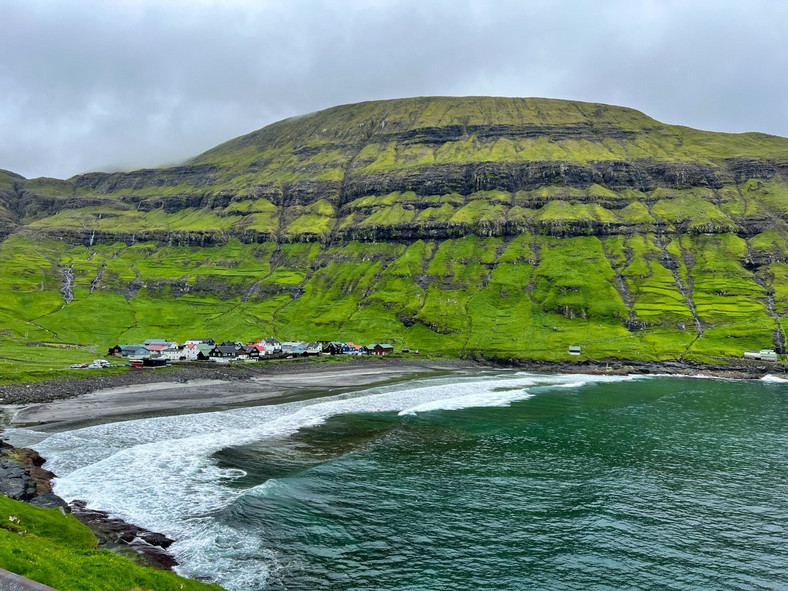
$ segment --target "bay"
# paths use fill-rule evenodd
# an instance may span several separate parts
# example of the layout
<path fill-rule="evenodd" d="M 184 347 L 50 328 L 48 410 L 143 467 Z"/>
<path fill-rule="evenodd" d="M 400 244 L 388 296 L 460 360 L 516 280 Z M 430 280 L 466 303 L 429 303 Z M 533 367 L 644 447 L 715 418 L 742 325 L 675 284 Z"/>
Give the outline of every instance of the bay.
<path fill-rule="evenodd" d="M 334 396 L 237 410 L 109 423 L 51 435 L 35 445 L 60 477 L 55 491 L 179 539 L 172 548 L 184 574 L 214 580 L 229 589 L 786 589 L 788 567 L 788 382 L 746 381 L 670 377 L 543 375 L 512 371 L 466 371 L 439 378 L 411 381 Z"/>

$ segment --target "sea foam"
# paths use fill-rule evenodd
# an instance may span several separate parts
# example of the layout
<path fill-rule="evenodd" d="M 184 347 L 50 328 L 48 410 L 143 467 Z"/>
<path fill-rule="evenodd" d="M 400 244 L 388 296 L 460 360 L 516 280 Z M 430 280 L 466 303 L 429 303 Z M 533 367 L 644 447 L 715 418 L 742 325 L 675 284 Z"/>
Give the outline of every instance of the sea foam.
<path fill-rule="evenodd" d="M 324 398 L 216 412 L 143 419 L 93 426 L 52 435 L 37 445 L 39 452 L 49 460 L 47 466 L 59 475 L 54 490 L 68 500 L 84 499 L 91 508 L 101 509 L 139 525 L 171 536 L 178 540 L 171 548 L 184 575 L 212 578 L 230 590 L 260 587 L 278 567 L 276 556 L 260 541 L 222 522 L 214 517 L 248 491 L 230 485 L 244 475 L 242 471 L 220 469 L 212 455 L 225 448 L 284 438 L 301 429 L 320 425 L 332 416 L 349 413 L 394 412 L 401 415 L 484 406 L 501 406 L 525 399 L 546 388 L 573 388 L 592 383 L 622 381 L 641 376 L 543 375 L 520 372 L 497 372 L 480 376 L 449 377 L 413 381 Z"/>
<path fill-rule="evenodd" d="M 775 376 L 771 374 L 768 374 L 759 379 L 760 381 L 768 383 L 776 383 L 781 384 L 788 383 L 788 379 Z"/>

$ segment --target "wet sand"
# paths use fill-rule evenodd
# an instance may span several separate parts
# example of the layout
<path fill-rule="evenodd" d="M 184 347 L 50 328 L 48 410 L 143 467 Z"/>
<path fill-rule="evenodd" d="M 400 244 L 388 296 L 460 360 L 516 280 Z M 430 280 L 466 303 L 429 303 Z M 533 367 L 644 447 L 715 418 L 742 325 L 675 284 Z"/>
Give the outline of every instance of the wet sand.
<path fill-rule="evenodd" d="M 103 422 L 136 418 L 223 410 L 235 407 L 274 403 L 339 393 L 353 389 L 422 376 L 438 375 L 457 369 L 457 364 L 415 362 L 406 364 L 382 365 L 315 366 L 304 372 L 302 367 L 298 373 L 281 373 L 256 377 L 241 381 L 228 381 L 217 379 L 198 379 L 181 382 L 170 381 L 108 388 L 70 398 L 41 403 L 0 407 L 6 414 L 6 427 L 33 427 L 36 431 L 55 432 Z"/>

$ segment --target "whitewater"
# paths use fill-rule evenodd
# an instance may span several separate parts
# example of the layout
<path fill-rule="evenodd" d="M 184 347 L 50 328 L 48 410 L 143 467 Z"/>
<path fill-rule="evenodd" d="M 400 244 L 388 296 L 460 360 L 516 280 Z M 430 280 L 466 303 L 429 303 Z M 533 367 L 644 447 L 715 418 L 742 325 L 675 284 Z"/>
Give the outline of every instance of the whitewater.
<path fill-rule="evenodd" d="M 706 398 L 710 389 L 721 390 L 739 405 L 741 382 L 621 376 L 564 374 L 545 375 L 514 371 L 465 372 L 439 378 L 419 379 L 327 397 L 216 412 L 121 421 L 47 435 L 28 430 L 9 432 L 13 442 L 33 444 L 56 474 L 55 492 L 67 500 L 81 499 L 96 508 L 178 540 L 169 550 L 179 562 L 179 574 L 216 582 L 229 590 L 323 588 L 402 588 L 405 574 L 433 569 L 445 589 L 481 584 L 473 578 L 482 575 L 493 588 L 524 588 L 506 578 L 496 587 L 492 579 L 511 569 L 512 550 L 496 549 L 511 528 L 532 527 L 533 518 L 508 522 L 518 511 L 544 511 L 529 505 L 548 495 L 555 504 L 564 502 L 527 466 L 545 452 L 553 457 L 541 470 L 546 474 L 555 465 L 554 486 L 559 491 L 585 470 L 595 469 L 582 486 L 612 491 L 624 490 L 654 466 L 631 454 L 652 445 L 657 457 L 672 445 L 685 455 L 687 443 L 676 438 L 690 432 L 696 444 L 716 438 L 716 431 L 706 433 L 702 422 L 689 424 L 686 409 L 667 419 L 661 415 Z M 299 451 L 290 440 L 299 433 L 318 432 L 329 421 L 347 416 L 343 438 L 355 442 L 344 451 L 282 477 L 262 477 L 247 487 L 247 471 L 219 460 L 229 449 L 262 450 L 260 462 L 286 462 Z M 483 549 L 469 549 L 470 555 L 442 556 L 422 564 L 418 558 L 438 546 L 463 547 L 484 528 L 494 531 L 499 530 Z M 471 534 L 464 522 L 486 508 L 477 501 L 486 494 L 502 514 L 479 522 Z M 760 388 L 771 401 L 784 394 L 786 381 L 766 380 L 746 387 Z M 607 460 L 592 450 L 602 442 L 624 458 L 619 468 L 605 467 Z M 352 433 L 369 431 L 369 422 L 384 425 L 371 441 L 356 442 Z M 657 475 L 653 483 L 633 495 L 646 498 L 671 476 Z M 450 483 L 470 469 L 474 479 L 455 490 Z M 482 556 L 496 547 L 491 557 L 471 568 L 475 555 Z M 670 540 L 651 552 L 676 552 Z M 423 534 L 410 539 L 411 532 L 437 519 Z M 756 453 L 746 435 L 735 442 Z M 605 511 L 596 526 L 615 518 Z M 636 542 L 645 548 L 654 540 L 638 537 Z M 561 540 L 563 524 L 548 540 Z M 423 506 L 409 506 L 413 497 L 423 498 Z M 493 573 L 481 574 L 491 564 L 498 564 Z M 515 553 L 526 547 L 512 539 Z M 377 562 L 374 578 L 365 569 Z M 658 427 L 659 434 L 644 439 L 646 433 Z M 624 479 L 606 484 L 612 473 Z M 569 531 L 584 531 L 581 520 Z M 408 556 L 408 567 L 401 565 L 399 555 Z M 462 563 L 468 563 L 469 572 L 460 576 Z M 576 588 L 593 587 L 578 579 Z M 434 467 L 420 472 L 421 461 Z M 730 408 L 718 420 L 729 421 Z M 415 588 L 433 588 L 437 580 Z M 621 533 L 607 543 L 617 546 Z M 674 471 L 675 459 L 663 468 Z M 545 588 L 560 588 L 548 581 Z"/>
<path fill-rule="evenodd" d="M 231 590 L 263 588 L 272 570 L 279 568 L 274 553 L 265 547 L 265 542 L 217 522 L 211 517 L 229 506 L 241 495 L 261 495 L 277 483 L 270 481 L 246 491 L 230 487 L 232 481 L 244 475 L 242 471 L 217 467 L 211 456 L 221 449 L 286 437 L 304 428 L 316 427 L 330 417 L 341 414 L 398 412 L 402 416 L 433 411 L 507 405 L 551 388 L 571 388 L 596 383 L 639 379 L 643 376 L 607 376 L 570 374 L 542 375 L 520 372 L 491 375 L 427 379 L 312 400 L 224 411 L 135 420 L 104 424 L 56 434 L 45 438 L 33 431 L 20 429 L 9 434 L 19 442 L 33 445 L 48 460 L 47 468 L 56 473 L 55 492 L 68 501 L 82 498 L 90 508 L 102 510 L 153 531 L 161 532 L 178 540 L 169 550 L 181 565 L 177 570 L 184 575 L 212 580 Z"/>

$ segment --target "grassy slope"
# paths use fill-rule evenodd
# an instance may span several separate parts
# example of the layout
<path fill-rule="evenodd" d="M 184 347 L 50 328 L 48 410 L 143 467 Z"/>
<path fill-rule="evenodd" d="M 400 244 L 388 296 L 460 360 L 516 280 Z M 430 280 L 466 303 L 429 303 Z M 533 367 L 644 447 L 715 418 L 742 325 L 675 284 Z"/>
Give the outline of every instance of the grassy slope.
<path fill-rule="evenodd" d="M 382 341 L 443 354 L 475 353 L 538 359 L 563 359 L 569 344 L 582 344 L 586 358 L 707 359 L 720 356 L 740 356 L 743 350 L 770 346 L 776 323 L 767 308 L 767 294 L 773 291 L 776 311 L 783 316 L 788 308 L 784 263 L 759 268 L 757 277 L 745 267 L 748 242 L 734 234 L 672 237 L 665 248 L 679 260 L 688 252 L 695 258 L 690 269 L 682 261 L 676 272 L 684 285 L 693 285 L 691 297 L 705 332 L 699 339 L 687 300 L 681 294 L 654 235 L 556 238 L 524 234 L 510 239 L 469 237 L 444 241 L 418 241 L 412 244 L 355 242 L 326 248 L 316 243 L 284 244 L 276 253 L 272 244 L 247 245 L 234 241 L 220 248 L 159 247 L 154 244 L 75 246 L 58 241 L 33 243 L 17 236 L 0 245 L 0 258 L 8 271 L 0 279 L 0 290 L 9 295 L 0 302 L 0 321 L 6 330 L 0 369 L 11 374 L 18 361 L 27 359 L 45 370 L 94 357 L 87 351 L 22 346 L 29 341 L 65 342 L 96 346 L 98 352 L 118 342 L 138 342 L 148 337 L 191 338 L 208 334 L 218 339 L 264 337 Z M 62 266 L 74 265 L 74 301 L 66 306 L 57 290 Z M 33 249 L 40 258 L 37 273 L 29 274 L 27 254 Z M 91 295 L 89 288 L 102 267 L 104 272 Z M 755 236 L 749 245 L 768 242 L 768 237 Z M 626 330 L 631 318 L 638 330 Z"/>
<path fill-rule="evenodd" d="M 666 125 L 628 108 L 542 99 L 420 98 L 345 106 L 281 122 L 222 145 L 194 159 L 189 166 L 212 171 L 195 178 L 189 168 L 113 178 L 94 186 L 79 180 L 5 178 L 33 203 L 24 210 L 26 227 L 0 244 L 0 380 L 12 378 L 22 359 L 42 373 L 94 356 L 86 350 L 67 351 L 26 347 L 30 341 L 69 342 L 105 347 L 155 336 L 182 339 L 209 334 L 219 339 L 269 336 L 394 342 L 400 345 L 448 354 L 477 353 L 537 359 L 566 358 L 567 344 L 582 344 L 587 358 L 700 359 L 740 355 L 744 349 L 771 346 L 773 333 L 788 311 L 787 243 L 788 187 L 784 178 L 725 180 L 723 187 L 570 187 L 559 184 L 511 193 L 502 190 L 432 194 L 383 191 L 340 203 L 341 181 L 376 174 L 409 174 L 436 165 L 481 162 L 588 162 L 614 160 L 721 165 L 729 157 L 767 160 L 788 158 L 788 140 L 761 134 L 719 134 Z M 134 245 L 104 240 L 88 248 L 49 238 L 73 230 L 141 235 Z M 421 236 L 404 241 L 360 242 L 331 239 L 337 231 L 401 230 L 410 226 Z M 152 230 L 179 236 L 211 233 L 223 247 L 168 246 L 144 240 Z M 430 239 L 430 227 L 458 228 L 466 224 L 481 233 L 450 240 Z M 627 233 L 556 238 L 571 228 L 618 228 L 635 228 Z M 64 306 L 61 269 L 74 265 L 74 302 Z M 536 134 L 485 134 L 484 125 L 541 130 Z M 506 223 L 526 228 L 521 235 L 495 235 Z M 751 237 L 740 229 L 766 224 L 767 229 Z M 35 204 L 48 202 L 58 213 L 45 216 Z"/>
<path fill-rule="evenodd" d="M 218 586 L 205 584 L 180 577 L 171 572 L 139 566 L 127 558 L 96 548 L 97 541 L 89 529 L 80 523 L 72 515 L 62 515 L 58 510 L 39 508 L 0 496 L 0 567 L 62 591 L 114 591 L 119 589 L 192 590 L 220 590 Z"/>

